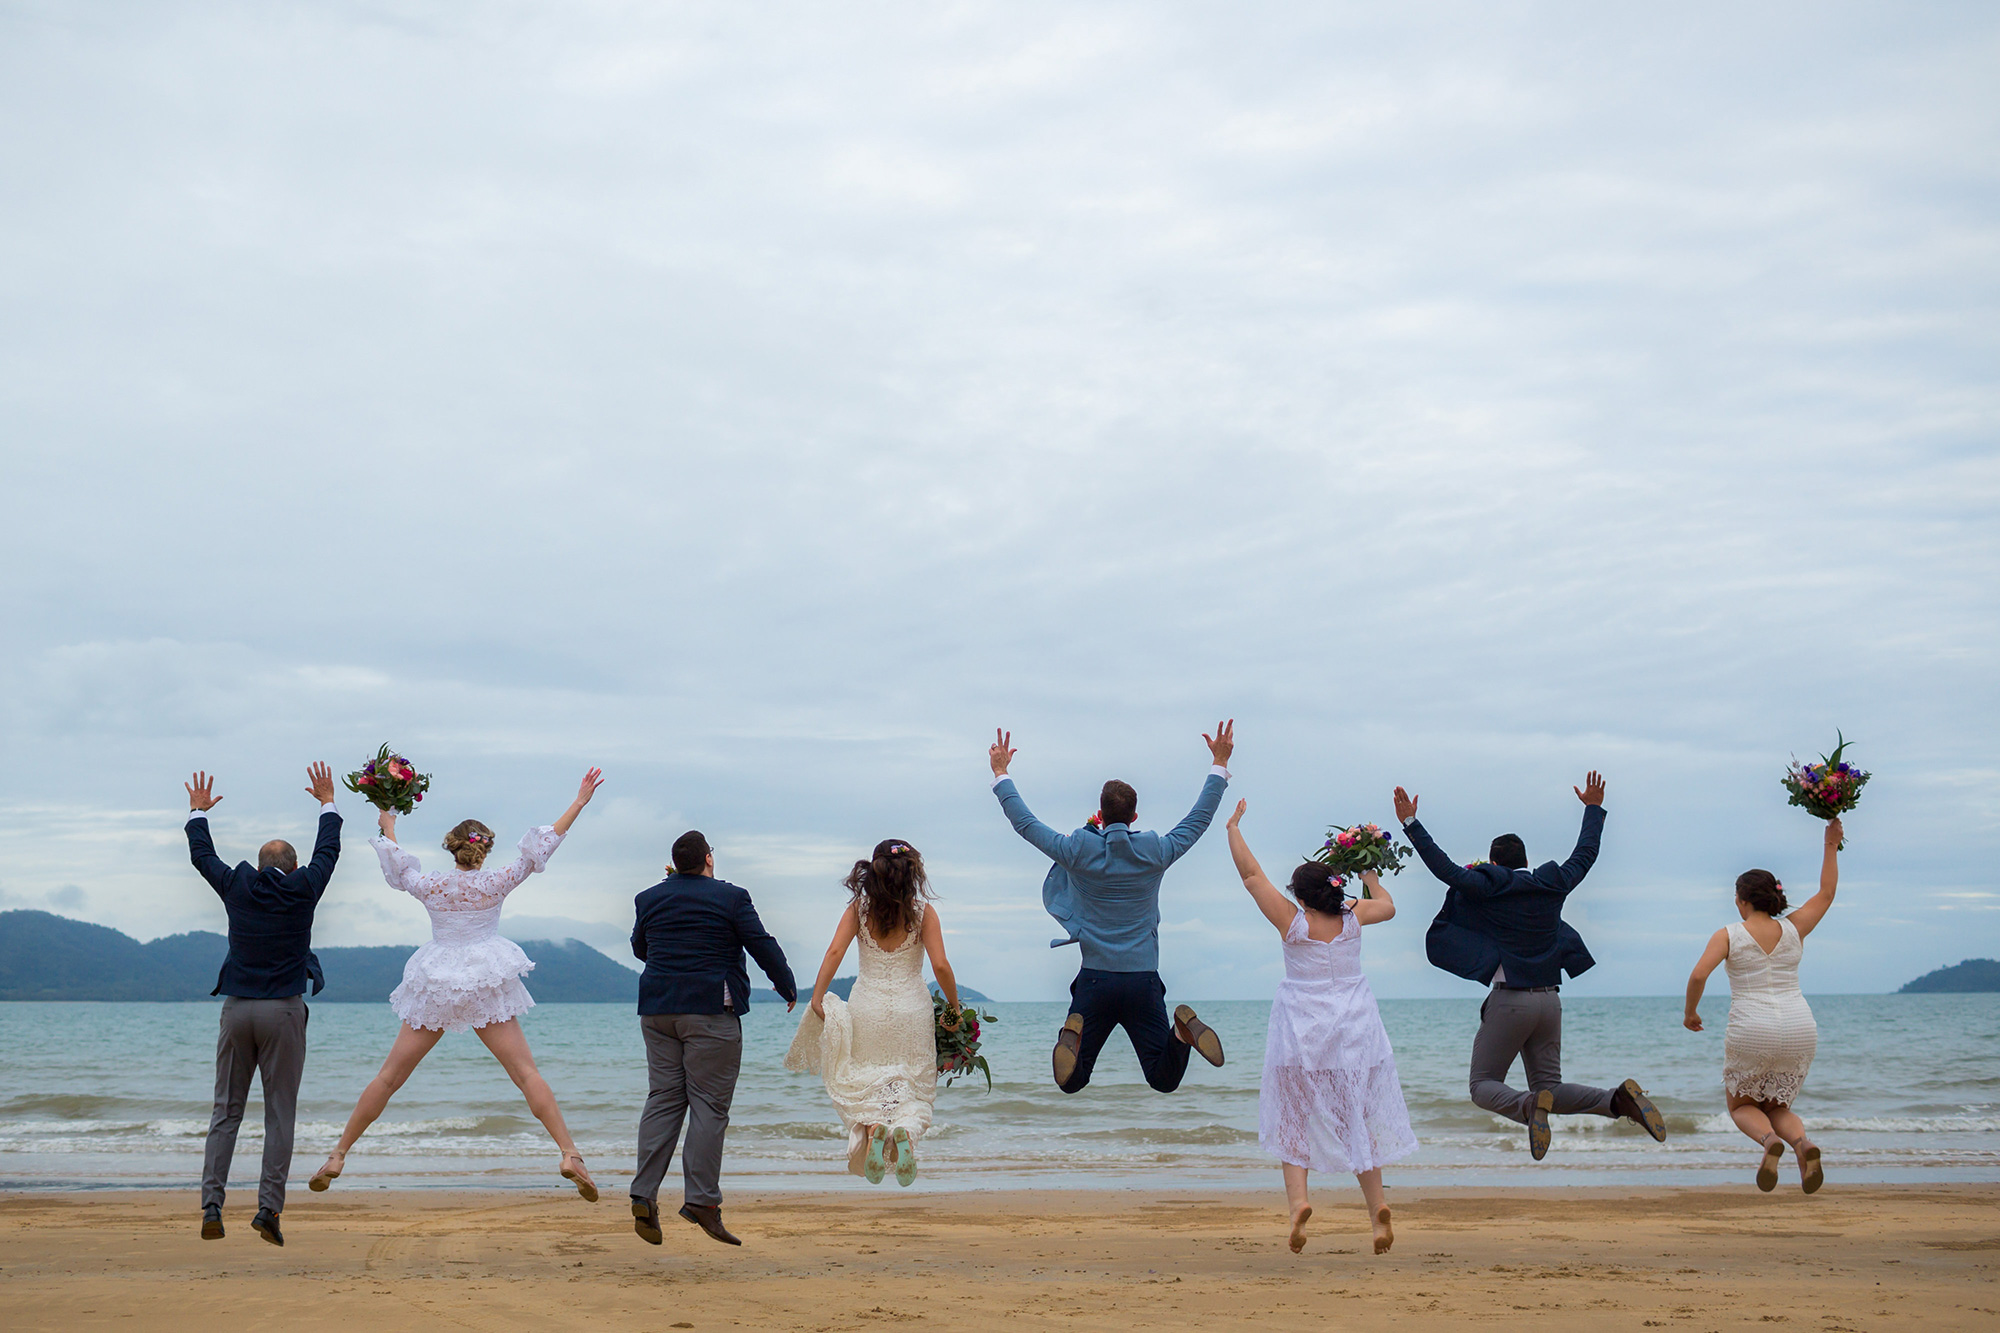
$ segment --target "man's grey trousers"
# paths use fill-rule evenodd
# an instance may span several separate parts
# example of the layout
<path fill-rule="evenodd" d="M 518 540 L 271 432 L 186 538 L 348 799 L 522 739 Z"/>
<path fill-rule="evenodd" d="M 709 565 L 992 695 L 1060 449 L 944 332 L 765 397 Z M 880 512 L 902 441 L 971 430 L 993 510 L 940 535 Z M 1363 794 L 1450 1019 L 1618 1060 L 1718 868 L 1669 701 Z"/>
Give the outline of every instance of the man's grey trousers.
<path fill-rule="evenodd" d="M 269 999 L 226 996 L 222 1002 L 216 1057 L 216 1080 L 213 1111 L 206 1142 L 202 1191 L 202 1208 L 222 1206 L 239 1128 L 243 1117 L 253 1072 L 259 1076 L 264 1106 L 264 1142 L 258 1203 L 274 1215 L 282 1212 L 292 1154 L 298 1090 L 306 1052 L 308 1008 L 302 996 Z"/>
<path fill-rule="evenodd" d="M 637 1169 L 628 1190 L 633 1197 L 654 1201 L 671 1161 L 685 1118 L 688 1130 L 683 1155 L 684 1203 L 720 1206 L 719 1180 L 724 1140 L 741 1061 L 741 1020 L 736 1014 L 644 1015 L 640 1020 L 647 1050 L 650 1090 L 639 1126 Z"/>
<path fill-rule="evenodd" d="M 1612 1115 L 1612 1090 L 1568 1083 L 1561 1081 L 1561 1005 L 1558 991 L 1530 991 L 1496 988 L 1490 993 L 1481 1010 L 1482 1022 L 1473 1047 L 1470 1069 L 1470 1099 L 1481 1108 L 1525 1124 L 1536 1092 L 1546 1088 L 1554 1091 L 1553 1113 Z M 1522 1060 L 1528 1084 L 1527 1091 L 1516 1090 L 1505 1083 L 1517 1055 Z"/>

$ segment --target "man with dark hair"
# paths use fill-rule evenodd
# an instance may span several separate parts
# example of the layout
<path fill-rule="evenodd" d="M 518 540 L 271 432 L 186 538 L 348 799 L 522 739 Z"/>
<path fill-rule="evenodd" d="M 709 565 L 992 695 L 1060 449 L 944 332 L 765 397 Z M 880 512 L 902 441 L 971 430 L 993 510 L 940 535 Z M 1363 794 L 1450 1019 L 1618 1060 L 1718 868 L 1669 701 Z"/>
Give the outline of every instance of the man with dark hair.
<path fill-rule="evenodd" d="M 1593 1114 L 1634 1120 L 1660 1143 L 1666 1138 L 1663 1118 L 1634 1079 L 1611 1090 L 1561 1082 L 1561 973 L 1575 977 L 1595 965 L 1579 934 L 1561 920 L 1563 902 L 1580 884 L 1598 856 L 1604 818 L 1605 780 L 1593 769 L 1575 793 L 1585 807 L 1579 841 L 1565 864 L 1549 862 L 1530 872 L 1524 843 L 1518 835 L 1504 834 L 1492 840 L 1489 861 L 1463 867 L 1442 851 L 1417 819 L 1417 799 L 1398 786 L 1394 792 L 1395 811 L 1408 837 L 1432 874 L 1448 886 L 1445 900 L 1427 935 L 1427 953 L 1434 966 L 1492 987 L 1483 1007 L 1470 1065 L 1470 1096 L 1476 1106 L 1528 1125 L 1531 1156 L 1540 1161 L 1550 1146 L 1550 1114 Z M 1522 1059 L 1529 1088 L 1520 1092 L 1505 1082 L 1516 1058 Z"/>
<path fill-rule="evenodd" d="M 335 809 L 333 777 L 324 762 L 310 765 L 308 793 L 320 803 L 319 829 L 311 862 L 301 869 L 292 844 L 276 839 L 261 846 L 255 871 L 245 862 L 232 868 L 215 853 L 207 814 L 220 799 L 213 794 L 214 778 L 200 771 L 185 785 L 191 808 L 185 828 L 192 863 L 221 899 L 228 917 L 229 947 L 213 994 L 223 995 L 216 1059 L 216 1090 L 206 1145 L 202 1189 L 203 1239 L 224 1237 L 221 1213 L 233 1152 L 253 1072 L 259 1076 L 265 1108 L 265 1132 L 258 1209 L 251 1227 L 270 1244 L 284 1245 L 280 1222 L 293 1146 L 297 1093 L 305 1057 L 308 1008 L 303 997 L 309 981 L 313 995 L 323 989 L 324 977 L 310 944 L 314 913 L 339 859 L 341 819 Z"/>
<path fill-rule="evenodd" d="M 1165 871 L 1192 847 L 1212 821 L 1230 776 L 1226 764 L 1233 753 L 1233 719 L 1220 724 L 1213 740 L 1205 734 L 1213 765 L 1194 806 L 1180 824 L 1166 834 L 1135 830 L 1136 793 L 1128 783 L 1114 779 L 1103 784 L 1098 817 L 1068 836 L 1060 834 L 1034 817 L 1009 776 L 1011 734 L 1000 730 L 988 752 L 994 793 L 1017 833 L 1053 861 L 1043 885 L 1044 905 L 1067 933 L 1050 947 L 1080 944 L 1081 968 L 1071 987 L 1071 1009 L 1051 1056 L 1055 1083 L 1067 1094 L 1086 1087 L 1101 1049 L 1115 1028 L 1124 1027 L 1150 1086 L 1163 1093 L 1178 1088 L 1193 1050 L 1218 1067 L 1225 1061 L 1220 1039 L 1185 1003 L 1177 1007 L 1169 1023 L 1158 965 L 1159 892 Z"/>
<path fill-rule="evenodd" d="M 790 1011 L 798 998 L 794 978 L 779 944 L 764 928 L 746 890 L 716 878 L 713 852 L 702 833 L 690 830 L 674 841 L 669 877 L 636 896 L 632 950 L 644 963 L 638 1007 L 649 1065 L 649 1093 L 639 1126 L 637 1170 L 629 1188 L 635 1233 L 652 1245 L 663 1241 L 656 1196 L 686 1121 L 687 1137 L 683 1154 L 684 1202 L 678 1214 L 723 1244 L 742 1244 L 722 1223 L 719 1179 L 724 1139 L 741 1063 L 741 1016 L 752 1000 L 744 953 L 754 957 Z"/>

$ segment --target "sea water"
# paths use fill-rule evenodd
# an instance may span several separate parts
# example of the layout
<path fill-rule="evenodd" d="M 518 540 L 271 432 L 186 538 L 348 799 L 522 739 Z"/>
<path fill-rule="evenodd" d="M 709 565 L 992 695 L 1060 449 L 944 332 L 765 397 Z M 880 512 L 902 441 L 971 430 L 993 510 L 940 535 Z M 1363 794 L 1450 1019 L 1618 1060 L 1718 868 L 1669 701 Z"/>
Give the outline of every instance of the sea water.
<path fill-rule="evenodd" d="M 1197 1006 L 1226 1043 L 1228 1064 L 1217 1070 L 1196 1057 L 1179 1091 L 1161 1096 L 1145 1086 L 1127 1041 L 1115 1033 L 1087 1090 L 1064 1096 L 1051 1083 L 1048 1055 L 1066 1007 L 1058 1003 L 994 1003 L 983 1035 L 995 1076 L 990 1092 L 978 1074 L 941 1090 L 917 1188 L 1277 1187 L 1276 1164 L 1257 1147 L 1257 1096 L 1268 1004 L 1230 1001 Z M 1523 1128 L 1469 1105 L 1466 1070 L 1479 999 L 1382 1001 L 1420 1151 L 1388 1171 L 1390 1183 L 1493 1185 L 1740 1183 L 1752 1174 L 1758 1150 L 1727 1119 L 1719 1085 L 1726 1000 L 1710 999 L 1706 1033 L 1683 1030 L 1679 998 L 1565 999 L 1564 1076 L 1600 1086 L 1636 1076 L 1666 1113 L 1670 1139 L 1660 1146 L 1630 1124 L 1591 1116 L 1559 1118 L 1547 1160 L 1531 1161 Z M 191 1185 L 199 1177 L 212 1091 L 215 1004 L 0 1003 L 0 1189 Z M 2000 994 L 1815 996 L 1819 1054 L 1797 1109 L 1824 1150 L 1830 1182 L 2000 1181 Z M 349 1158 L 339 1190 L 417 1186 L 558 1186 L 556 1153 L 497 1063 L 469 1032 L 443 1039 Z M 725 1184 L 730 1188 L 870 1189 L 844 1171 L 844 1138 L 817 1077 L 780 1066 L 800 1013 L 763 1003 L 746 1018 L 743 1066 L 728 1137 Z M 628 1179 L 647 1074 L 637 1019 L 626 1006 L 542 1004 L 521 1019 L 537 1058 L 600 1185 L 615 1197 Z M 387 1052 L 397 1021 L 383 1005 L 313 1005 L 292 1175 L 301 1184 L 336 1139 L 354 1099 Z M 255 1190 L 263 1106 L 253 1090 L 231 1174 L 239 1189 Z"/>

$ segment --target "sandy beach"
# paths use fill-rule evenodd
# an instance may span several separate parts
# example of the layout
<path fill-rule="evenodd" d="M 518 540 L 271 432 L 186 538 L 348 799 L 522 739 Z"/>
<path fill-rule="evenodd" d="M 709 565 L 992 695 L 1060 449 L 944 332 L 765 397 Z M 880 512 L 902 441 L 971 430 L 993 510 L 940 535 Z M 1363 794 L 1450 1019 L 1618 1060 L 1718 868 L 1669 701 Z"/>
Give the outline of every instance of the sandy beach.
<path fill-rule="evenodd" d="M 20 1193 L 0 1198 L 0 1322 L 10 1329 L 135 1329 L 166 1333 L 226 1327 L 491 1330 L 608 1327 L 847 1330 L 948 1319 L 970 1329 L 1294 1328 L 1339 1317 L 1429 1331 L 1494 1319 L 1554 1328 L 1990 1329 L 2000 1323 L 2000 1186 L 1846 1187 L 1831 1185 L 1816 1198 L 1743 1189 L 1392 1190 L 1398 1241 L 1389 1256 L 1368 1254 L 1366 1226 L 1352 1190 L 1327 1189 L 1305 1254 L 1286 1251 L 1278 1195 L 1120 1191 L 968 1193 L 871 1198 L 797 1193 L 735 1196 L 725 1213 L 746 1246 L 727 1249 L 669 1215 L 666 1245 L 643 1245 L 616 1195 L 594 1206 L 552 1191 L 369 1191 L 297 1196 L 285 1215 L 288 1246 L 275 1249 L 251 1232 L 249 1198 L 229 1209 L 227 1239 L 201 1242 L 191 1192 Z"/>

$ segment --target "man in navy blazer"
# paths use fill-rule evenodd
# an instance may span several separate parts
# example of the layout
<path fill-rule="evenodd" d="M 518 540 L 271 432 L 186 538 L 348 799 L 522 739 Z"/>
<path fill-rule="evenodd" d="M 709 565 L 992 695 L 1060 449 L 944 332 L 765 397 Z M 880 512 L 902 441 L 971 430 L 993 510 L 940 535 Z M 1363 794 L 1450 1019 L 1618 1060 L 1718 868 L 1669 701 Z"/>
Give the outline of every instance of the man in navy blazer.
<path fill-rule="evenodd" d="M 1158 966 L 1159 893 L 1165 871 L 1193 846 L 1212 821 L 1230 776 L 1226 765 L 1233 752 L 1233 722 L 1220 723 L 1214 740 L 1205 735 L 1213 764 L 1192 810 L 1167 834 L 1135 829 L 1137 795 L 1129 784 L 1115 779 L 1103 785 L 1097 819 L 1065 836 L 1034 817 L 1009 776 L 1011 734 L 1000 730 L 988 752 L 994 792 L 1016 832 L 1053 862 L 1042 887 L 1045 907 L 1066 931 L 1051 947 L 1079 944 L 1082 964 L 1071 988 L 1071 1008 L 1051 1056 L 1055 1083 L 1067 1094 L 1086 1087 L 1102 1047 L 1116 1027 L 1125 1027 L 1149 1085 L 1161 1093 L 1174 1091 L 1182 1081 L 1193 1050 L 1218 1067 L 1225 1061 L 1220 1039 L 1185 1003 L 1177 1007 L 1169 1024 Z"/>
<path fill-rule="evenodd" d="M 690 830 L 673 843 L 672 874 L 635 897 L 634 955 L 645 962 L 638 1007 L 649 1064 L 649 1093 L 638 1131 L 638 1166 L 630 1187 L 635 1232 L 651 1245 L 663 1240 L 656 1197 L 686 1119 L 688 1132 L 683 1158 L 684 1202 L 679 1214 L 722 1243 L 741 1244 L 722 1224 L 719 1179 L 724 1139 L 741 1063 L 741 1016 L 752 1001 L 744 954 L 754 958 L 790 1011 L 798 998 L 795 980 L 779 944 L 764 928 L 746 890 L 716 878 L 713 853 L 702 833 Z"/>
<path fill-rule="evenodd" d="M 203 1239 L 224 1237 L 221 1216 L 229 1170 L 253 1072 L 259 1074 L 265 1108 L 265 1132 L 258 1210 L 251 1226 L 267 1242 L 284 1245 L 280 1222 L 293 1146 L 297 1095 L 306 1051 L 307 985 L 315 995 L 324 987 L 323 973 L 310 945 L 314 914 L 339 859 L 341 818 L 335 810 L 333 777 L 324 762 L 309 766 L 309 792 L 321 805 L 313 858 L 302 868 L 291 843 L 275 839 L 260 847 L 256 868 L 243 861 L 232 867 L 216 854 L 207 814 L 218 801 L 212 777 L 200 771 L 185 785 L 191 808 L 185 828 L 192 864 L 219 896 L 227 913 L 229 946 L 213 994 L 223 995 L 213 1110 L 206 1142 L 202 1189 Z"/>
<path fill-rule="evenodd" d="M 1561 1009 L 1559 993 L 1562 972 L 1576 977 L 1595 964 L 1579 934 L 1561 919 L 1564 901 L 1581 883 L 1598 856 L 1605 815 L 1603 778 L 1593 769 L 1575 793 L 1585 807 L 1579 839 L 1568 861 L 1529 869 L 1525 845 L 1516 834 L 1502 834 L 1491 842 L 1488 861 L 1463 867 L 1442 851 L 1416 817 L 1417 800 L 1400 787 L 1394 791 L 1395 810 L 1411 843 L 1433 875 L 1447 885 L 1446 898 L 1426 937 L 1427 953 L 1434 966 L 1493 988 L 1483 1005 L 1470 1066 L 1470 1096 L 1476 1105 L 1529 1126 L 1531 1156 L 1542 1160 L 1550 1144 L 1550 1114 L 1593 1114 L 1631 1119 L 1663 1143 L 1664 1122 L 1635 1079 L 1611 1089 L 1564 1083 L 1561 1078 Z M 1522 1060 L 1529 1086 L 1524 1092 L 1505 1083 L 1517 1056 Z"/>

